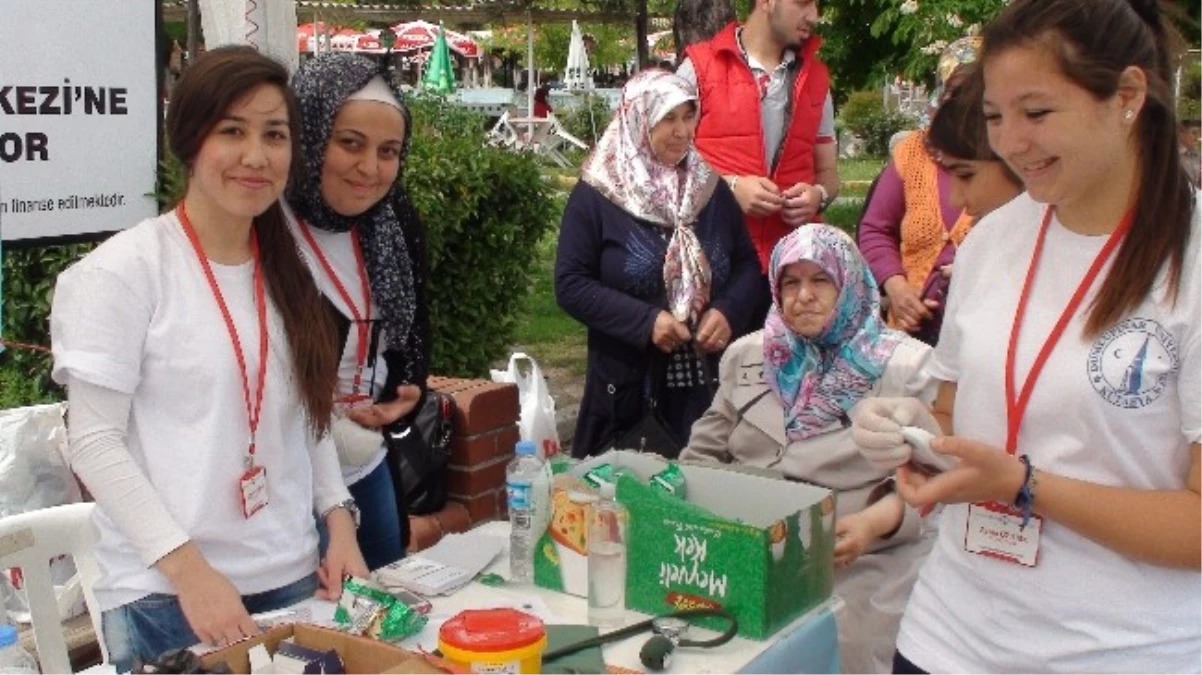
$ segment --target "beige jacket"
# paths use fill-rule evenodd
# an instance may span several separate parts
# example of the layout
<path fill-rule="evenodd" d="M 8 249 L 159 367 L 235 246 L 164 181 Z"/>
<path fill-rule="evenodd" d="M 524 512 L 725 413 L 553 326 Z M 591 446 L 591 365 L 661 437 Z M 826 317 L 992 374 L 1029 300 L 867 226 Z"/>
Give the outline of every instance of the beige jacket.
<path fill-rule="evenodd" d="M 801 441 L 790 441 L 785 435 L 783 406 L 764 380 L 762 330 L 739 339 L 727 349 L 720 366 L 720 386 L 708 411 L 693 425 L 689 442 L 681 460 L 704 460 L 753 466 L 778 471 L 785 477 L 827 487 L 836 492 L 836 518 L 862 510 L 868 505 L 870 493 L 890 477 L 864 460 L 852 439 L 849 424 L 834 424 L 823 433 Z M 933 532 L 914 509 L 906 507 L 902 525 L 889 539 L 879 540 L 848 568 L 837 571 L 835 593 L 846 603 L 838 621 L 843 672 L 890 672 L 898 622 L 918 570 L 933 542 Z M 914 396 L 930 403 L 938 385 L 925 374 L 923 366 L 933 352 L 929 346 L 909 337 L 898 346 L 869 396 Z"/>

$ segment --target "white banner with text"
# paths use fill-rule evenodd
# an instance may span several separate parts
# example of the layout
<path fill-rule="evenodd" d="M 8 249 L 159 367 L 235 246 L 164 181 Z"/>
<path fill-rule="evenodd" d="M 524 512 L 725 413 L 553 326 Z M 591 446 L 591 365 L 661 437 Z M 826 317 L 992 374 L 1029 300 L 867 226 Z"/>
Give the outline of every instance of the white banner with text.
<path fill-rule="evenodd" d="M 0 236 L 6 241 L 42 239 L 112 231 L 127 228 L 158 212 L 153 195 L 156 173 L 157 102 L 155 8 L 153 2 L 102 0 L 0 0 Z"/>

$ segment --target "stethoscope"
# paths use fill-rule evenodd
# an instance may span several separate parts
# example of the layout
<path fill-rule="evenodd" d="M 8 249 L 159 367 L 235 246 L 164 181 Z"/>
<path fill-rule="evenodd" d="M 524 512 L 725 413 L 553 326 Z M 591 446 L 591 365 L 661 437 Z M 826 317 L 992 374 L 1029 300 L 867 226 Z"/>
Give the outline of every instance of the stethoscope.
<path fill-rule="evenodd" d="M 737 619 L 726 610 L 713 608 L 697 608 L 677 611 L 640 622 L 596 637 L 570 644 L 544 654 L 542 658 L 544 662 L 588 648 L 601 645 L 635 635 L 649 630 L 654 634 L 640 649 L 639 657 L 642 664 L 652 671 L 660 671 L 669 668 L 672 654 L 677 647 L 696 648 L 711 648 L 721 646 L 735 637 L 738 629 Z M 725 620 L 727 624 L 725 631 L 718 636 L 707 640 L 690 640 L 684 638 L 691 624 L 690 618 L 715 617 Z"/>

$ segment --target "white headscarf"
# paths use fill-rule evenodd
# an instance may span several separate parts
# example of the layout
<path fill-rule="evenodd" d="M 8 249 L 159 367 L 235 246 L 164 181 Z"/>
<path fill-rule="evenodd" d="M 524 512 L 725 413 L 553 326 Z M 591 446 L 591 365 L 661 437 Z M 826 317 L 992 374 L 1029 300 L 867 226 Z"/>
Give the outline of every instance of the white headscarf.
<path fill-rule="evenodd" d="M 665 260 L 664 275 L 670 311 L 680 321 L 696 320 L 709 301 L 710 270 L 701 245 L 691 227 L 714 193 L 719 177 L 691 145 L 677 167 L 668 166 L 655 159 L 650 137 L 651 129 L 677 106 L 690 101 L 700 105 L 695 89 L 687 80 L 665 70 L 649 69 L 637 73 L 624 87 L 620 107 L 582 170 L 582 179 L 633 217 L 673 229 Z"/>

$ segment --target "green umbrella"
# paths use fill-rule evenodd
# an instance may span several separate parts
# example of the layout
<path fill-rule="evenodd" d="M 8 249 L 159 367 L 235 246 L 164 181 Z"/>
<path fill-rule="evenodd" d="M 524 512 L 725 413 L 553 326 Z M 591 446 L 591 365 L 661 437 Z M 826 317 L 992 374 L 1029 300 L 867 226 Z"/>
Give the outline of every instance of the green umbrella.
<path fill-rule="evenodd" d="M 422 88 L 444 94 L 451 92 L 454 88 L 454 71 L 448 45 L 442 25 L 440 23 L 438 36 L 433 46 L 422 80 Z"/>

